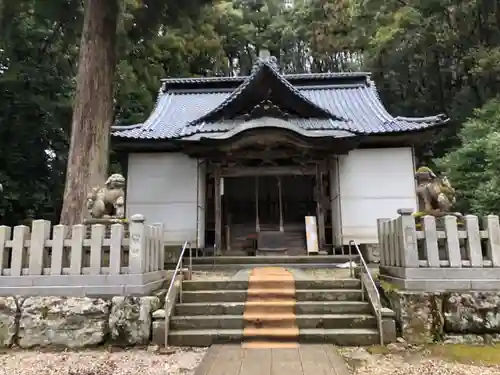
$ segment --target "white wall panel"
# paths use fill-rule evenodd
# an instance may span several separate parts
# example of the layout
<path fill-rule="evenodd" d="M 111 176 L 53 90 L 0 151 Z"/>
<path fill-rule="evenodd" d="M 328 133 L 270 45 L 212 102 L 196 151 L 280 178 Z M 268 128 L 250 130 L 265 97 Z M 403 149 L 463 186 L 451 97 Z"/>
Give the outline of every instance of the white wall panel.
<path fill-rule="evenodd" d="M 345 245 L 350 240 L 355 240 L 359 243 L 377 243 L 377 231 L 376 222 L 377 218 L 391 218 L 396 217 L 398 208 L 409 208 L 416 209 L 416 200 L 414 172 L 413 150 L 409 147 L 401 148 L 361 149 L 351 151 L 348 155 L 339 156 L 340 191 L 343 241 Z"/>
<path fill-rule="evenodd" d="M 198 230 L 199 247 L 204 246 L 204 216 L 202 208 L 197 207 L 197 203 L 203 207 L 205 195 L 200 192 L 197 200 L 197 187 L 203 193 L 205 183 L 204 168 L 198 168 L 198 160 L 179 153 L 129 153 L 128 167 L 126 205 L 127 215 L 140 214 L 144 215 L 148 223 L 163 222 L 165 229 L 165 239 L 167 244 L 175 245 L 180 244 L 187 240 L 192 241 L 195 246 L 197 235 L 197 210 L 200 223 Z"/>

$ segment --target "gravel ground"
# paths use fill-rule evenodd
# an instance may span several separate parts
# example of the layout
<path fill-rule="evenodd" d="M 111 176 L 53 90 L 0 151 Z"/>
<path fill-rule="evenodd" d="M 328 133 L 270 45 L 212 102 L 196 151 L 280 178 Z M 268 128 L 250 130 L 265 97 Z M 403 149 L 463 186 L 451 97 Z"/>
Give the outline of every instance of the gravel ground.
<path fill-rule="evenodd" d="M 390 344 L 387 348 L 394 350 L 398 353 L 393 352 L 386 354 L 369 354 L 365 348 L 341 348 L 340 353 L 345 358 L 347 363 L 351 370 L 353 375 L 496 375 L 500 374 L 500 365 L 489 365 L 473 364 L 468 361 L 461 361 L 462 363 L 437 357 L 429 350 L 425 350 L 421 348 L 404 348 L 396 344 Z"/>
<path fill-rule="evenodd" d="M 193 375 L 196 368 L 204 356 L 206 349 L 202 348 L 183 349 L 179 348 L 170 348 L 165 351 L 159 353 L 155 350 L 140 350 L 136 349 L 116 352 L 111 352 L 104 350 L 97 350 L 74 352 L 48 352 L 12 350 L 0 354 L 0 375 L 7 375 L 147 375 Z M 359 348 L 342 348 L 341 351 L 351 369 L 353 375 L 500 375 L 500 365 L 492 366 L 486 366 L 457 363 L 434 358 L 423 352 L 404 352 L 384 355 L 367 353 L 365 349 Z"/>
<path fill-rule="evenodd" d="M 0 375 L 6 375 L 140 375 L 193 375 L 196 367 L 204 356 L 206 349 L 202 348 L 185 349 L 177 348 L 170 348 L 162 354 L 144 350 L 132 350 L 113 352 L 102 350 L 51 353 L 35 351 L 8 351 L 0 355 Z"/>
<path fill-rule="evenodd" d="M 416 359 L 412 360 L 401 356 L 389 355 L 374 360 L 354 370 L 353 375 L 496 375 L 500 374 L 500 366 L 492 366 L 490 367 L 478 365 L 464 364 L 444 361 L 439 359 L 425 358 Z"/>

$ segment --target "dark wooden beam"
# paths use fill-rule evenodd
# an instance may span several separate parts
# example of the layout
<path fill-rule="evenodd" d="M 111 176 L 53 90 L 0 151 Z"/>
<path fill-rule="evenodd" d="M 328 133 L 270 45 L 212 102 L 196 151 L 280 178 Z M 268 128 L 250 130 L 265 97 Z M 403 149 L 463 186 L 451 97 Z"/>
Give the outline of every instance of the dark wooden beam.
<path fill-rule="evenodd" d="M 316 171 L 316 189 L 317 197 L 316 195 L 317 203 L 317 214 L 318 230 L 319 234 L 318 238 L 318 242 L 320 250 L 324 248 L 326 240 L 325 239 L 325 209 L 323 205 L 325 192 L 324 193 L 323 175 L 325 172 L 325 163 L 323 162 L 317 164 Z"/>
<path fill-rule="evenodd" d="M 209 145 L 185 145 L 183 152 L 193 157 L 200 157 L 214 160 L 241 159 L 263 159 L 263 155 L 266 154 L 265 158 L 270 159 L 280 159 L 292 157 L 301 157 L 321 160 L 332 154 L 341 155 L 347 154 L 351 150 L 357 148 L 358 143 L 355 139 L 349 140 L 324 140 L 321 142 L 313 142 L 310 147 L 306 149 L 292 146 L 282 147 L 273 144 L 261 145 L 260 147 L 256 145 L 247 145 L 241 148 L 227 147 L 217 143 Z"/>
<path fill-rule="evenodd" d="M 357 148 L 411 147 L 420 145 L 430 141 L 440 132 L 440 129 L 430 129 L 422 131 L 380 135 L 370 135 L 345 138 L 306 138 L 298 136 L 292 136 L 301 140 L 298 142 L 291 143 L 300 149 L 299 145 L 308 145 L 304 149 L 313 152 L 327 152 L 330 154 L 345 154 L 350 150 Z M 236 139 L 220 140 L 213 140 L 205 139 L 198 141 L 168 140 L 142 139 L 143 140 L 112 138 L 112 147 L 115 151 L 128 153 L 139 152 L 182 152 L 193 157 L 208 157 L 219 154 L 243 146 L 235 143 Z M 257 143 L 247 142 L 247 146 L 254 146 L 259 143 L 265 146 L 266 142 L 259 142 Z M 276 143 L 269 139 L 266 145 L 275 147 Z M 240 138 L 247 138 L 248 132 Z M 257 133 L 256 137 L 261 136 Z"/>
<path fill-rule="evenodd" d="M 221 175 L 224 177 L 256 176 L 271 175 L 271 176 L 288 175 L 315 175 L 315 167 L 311 165 L 303 167 L 299 166 L 272 166 L 250 167 L 243 167 L 239 166 L 235 167 L 226 167 L 221 169 Z"/>
<path fill-rule="evenodd" d="M 218 255 L 222 249 L 222 217 L 221 182 L 221 170 L 219 165 L 214 165 L 215 194 L 214 198 L 215 208 L 215 247 Z"/>

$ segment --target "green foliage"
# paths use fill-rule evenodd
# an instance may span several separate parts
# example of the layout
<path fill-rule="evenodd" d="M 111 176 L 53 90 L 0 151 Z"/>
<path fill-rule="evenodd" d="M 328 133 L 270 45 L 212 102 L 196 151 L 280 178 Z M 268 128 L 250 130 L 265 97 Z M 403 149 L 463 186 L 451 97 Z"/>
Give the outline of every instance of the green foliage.
<path fill-rule="evenodd" d="M 494 213 L 500 214 L 500 156 L 498 152 L 500 148 L 500 99 L 492 99 L 481 108 L 474 111 L 474 116 L 465 123 L 459 135 L 462 146 L 450 152 L 438 161 L 439 166 L 444 170 L 457 190 L 460 210 L 482 215 Z"/>
<path fill-rule="evenodd" d="M 284 9 L 282 0 L 123 0 L 121 5 L 118 35 L 118 64 L 115 85 L 115 110 L 116 124 L 142 123 L 154 106 L 161 78 L 170 77 L 248 74 L 259 52 L 265 48 L 278 58 L 282 71 L 295 73 L 371 70 L 385 105 L 395 115 L 422 116 L 444 112 L 452 118 L 450 126 L 430 143 L 416 152 L 420 162 L 430 163 L 430 157 L 448 155 L 439 162 L 460 194 L 460 210 L 498 211 L 496 161 L 494 150 L 498 142 L 494 110 L 496 101 L 485 104 L 500 92 L 500 7 L 490 0 L 295 0 L 293 9 Z M 0 216 L 3 222 L 16 223 L 27 217 L 44 217 L 55 220 L 61 202 L 74 82 L 82 21 L 82 0 L 0 0 L 0 166 L 0 181 L 6 190 L 0 201 Z M 473 115 L 474 108 L 482 107 L 459 133 L 462 124 Z"/>
<path fill-rule="evenodd" d="M 431 113 L 447 113 L 452 120 L 446 131 L 417 154 L 423 159 L 432 152 L 435 156 L 442 156 L 447 150 L 458 146 L 460 140 L 455 136 L 461 125 L 472 113 L 473 109 L 484 105 L 487 100 L 495 96 L 500 90 L 498 68 L 500 64 L 498 49 L 500 45 L 500 29 L 497 20 L 500 16 L 500 7 L 487 0 L 404 0 L 365 0 L 359 17 L 366 24 L 365 34 L 369 47 L 366 51 L 366 65 L 374 74 L 374 78 L 379 84 L 383 100 L 393 113 L 404 115 L 425 115 Z"/>
<path fill-rule="evenodd" d="M 0 199 L 0 216 L 2 224 L 18 224 L 29 218 L 46 218 L 57 222 L 62 201 L 67 153 L 79 42 L 82 24 L 82 2 L 78 0 L 19 0 L 0 3 L 0 147 L 0 182 L 5 189 Z M 153 107 L 159 87 L 159 80 L 167 76 L 191 75 L 197 70 L 210 74 L 215 62 L 206 56 L 218 56 L 218 38 L 212 27 L 191 21 L 189 17 L 198 17 L 203 8 L 194 5 L 195 0 L 184 1 L 183 5 L 193 8 L 180 7 L 177 1 L 159 1 L 162 7 L 156 8 L 153 0 L 126 0 L 122 6 L 119 29 L 119 59 L 116 84 L 116 122 L 126 124 L 143 121 Z M 111 163 L 113 170 L 118 168 L 117 163 Z M 206 0 L 199 0 L 196 4 L 205 4 Z M 216 41 L 207 43 L 211 39 Z"/>
<path fill-rule="evenodd" d="M 78 36 L 70 30 L 62 34 L 70 22 L 78 21 L 79 7 L 76 2 L 71 3 L 55 0 L 50 10 L 32 2 L 4 2 L 2 10 L 2 30 L 0 41 L 0 64 L 3 68 L 0 74 L 0 180 L 4 187 L 4 193 L 0 200 L 0 215 L 2 222 L 13 224 L 30 217 L 57 218 L 56 210 L 61 201 L 64 176 L 65 154 L 67 150 L 67 130 L 71 117 L 71 98 L 73 90 L 74 62 L 76 55 L 75 41 Z"/>

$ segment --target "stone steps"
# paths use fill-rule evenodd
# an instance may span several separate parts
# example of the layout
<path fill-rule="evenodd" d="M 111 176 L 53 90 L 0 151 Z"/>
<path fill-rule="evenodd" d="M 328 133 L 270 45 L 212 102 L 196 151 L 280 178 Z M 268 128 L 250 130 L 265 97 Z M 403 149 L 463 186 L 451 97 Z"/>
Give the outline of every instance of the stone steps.
<path fill-rule="evenodd" d="M 216 343 L 243 342 L 246 346 L 267 347 L 271 345 L 293 345 L 299 342 L 325 342 L 346 346 L 370 345 L 380 343 L 376 320 L 369 302 L 363 300 L 360 281 L 356 279 L 294 279 L 287 276 L 287 272 L 271 272 L 268 278 L 249 277 L 251 281 L 238 279 L 228 280 L 205 280 L 184 281 L 182 285 L 183 293 L 182 303 L 177 303 L 170 321 L 169 338 L 170 345 L 193 346 L 204 346 Z"/>
<path fill-rule="evenodd" d="M 207 265 L 211 267 L 224 265 L 229 266 L 250 266 L 254 267 L 259 266 L 266 266 L 270 264 L 276 267 L 283 265 L 297 266 L 298 264 L 302 268 L 306 265 L 314 265 L 323 268 L 334 265 L 349 262 L 349 256 L 345 255 L 338 255 L 290 256 L 276 255 L 274 256 L 209 256 L 193 257 L 192 262 L 194 266 Z M 353 255 L 352 257 L 355 261 L 358 257 Z"/>
<path fill-rule="evenodd" d="M 248 306 L 253 306 L 257 308 L 262 307 L 268 308 L 272 311 L 277 313 L 285 311 L 286 312 L 294 306 L 296 314 L 367 314 L 371 314 L 371 308 L 368 302 L 358 301 L 305 301 L 299 302 L 289 301 L 285 302 L 279 301 L 276 302 L 270 301 L 264 302 L 247 302 Z M 245 302 L 220 302 L 202 303 L 197 302 L 193 303 L 178 303 L 175 307 L 175 316 L 215 315 L 242 315 L 245 308 Z"/>
<path fill-rule="evenodd" d="M 174 316 L 170 323 L 170 327 L 175 330 L 202 329 L 244 329 L 245 321 L 268 320 L 268 325 L 272 325 L 276 321 L 295 319 L 298 327 L 302 329 L 308 329 L 321 328 L 330 329 L 353 328 L 368 328 L 377 329 L 376 318 L 370 314 L 298 314 L 285 314 L 268 315 L 264 319 L 260 314 L 250 315 L 208 315 L 186 316 Z"/>
<path fill-rule="evenodd" d="M 209 346 L 216 343 L 240 343 L 244 339 L 248 342 L 256 342 L 265 340 L 266 344 L 270 341 L 284 339 L 281 337 L 277 337 L 272 333 L 268 337 L 263 334 L 252 337 L 243 334 L 243 329 L 203 329 L 199 330 L 174 330 L 169 333 L 169 341 L 170 345 L 181 346 Z M 377 329 L 355 329 L 350 328 L 346 329 L 299 329 L 298 334 L 298 342 L 327 342 L 335 345 L 344 346 L 355 346 L 374 345 L 378 343 L 379 338 Z M 292 340 L 296 340 L 293 336 Z"/>
<path fill-rule="evenodd" d="M 299 254 L 305 255 L 306 238 L 305 227 L 303 223 L 302 226 L 293 227 L 285 227 L 283 233 L 279 231 L 279 227 L 271 227 L 267 230 L 261 227 L 261 233 L 264 234 L 270 231 L 273 232 L 277 232 L 281 238 L 282 246 L 278 246 L 286 248 L 288 255 Z M 257 237 L 257 233 L 255 231 L 255 225 L 233 224 L 230 231 L 230 246 L 231 252 L 238 251 L 245 252 L 249 250 L 244 248 L 250 244 L 248 239 L 250 235 Z"/>
<path fill-rule="evenodd" d="M 261 343 L 282 342 L 293 342 L 297 343 L 299 332 L 295 317 L 295 306 L 297 299 L 295 284 L 295 280 L 292 273 L 284 268 L 268 267 L 253 269 L 249 277 L 249 285 L 246 295 L 245 309 L 243 314 L 244 322 L 244 341 L 245 343 L 257 340 Z M 275 319 L 281 316 L 288 316 L 288 319 Z M 278 310 L 275 306 L 281 305 Z"/>
<path fill-rule="evenodd" d="M 169 341 L 171 345 L 201 346 L 227 342 L 244 342 L 249 345 L 265 346 L 271 343 L 292 344 L 298 342 L 330 342 L 339 345 L 363 345 L 376 344 L 378 339 L 377 325 L 368 302 L 362 300 L 361 284 L 358 279 L 326 280 L 292 280 L 274 274 L 272 279 L 245 281 L 240 280 L 188 281 L 183 282 L 183 302 L 176 305 L 170 322 Z"/>
<path fill-rule="evenodd" d="M 259 289 L 253 288 L 248 291 L 242 290 L 219 290 L 197 291 L 187 291 L 183 292 L 183 303 L 190 303 L 197 302 L 201 303 L 205 302 L 209 303 L 216 302 L 244 302 L 249 297 L 260 299 L 267 299 L 285 295 L 294 298 L 298 301 L 347 301 L 359 301 L 363 298 L 361 290 L 351 289 L 318 289 L 314 290 L 300 289 L 296 290 L 292 289 L 279 290 L 281 289 Z"/>
<path fill-rule="evenodd" d="M 247 269 L 252 269 L 257 267 L 261 267 L 264 265 L 260 263 L 250 263 L 246 264 L 217 264 L 213 265 L 209 264 L 193 264 L 193 270 L 198 271 L 229 271 Z M 333 268 L 337 268 L 337 263 L 331 263 L 327 264 L 323 263 L 308 263 L 300 264 L 280 263 L 276 263 L 272 265 L 286 268 L 289 267 L 295 267 L 303 269 Z M 353 261 L 357 261 L 357 259 L 353 257 Z"/>
<path fill-rule="evenodd" d="M 249 285 L 249 281 L 239 280 L 195 280 L 193 281 L 184 281 L 182 285 L 184 294 L 190 291 L 202 291 L 235 290 L 247 290 Z M 295 288 L 299 290 L 315 290 L 319 289 L 323 290 L 340 289 L 361 289 L 361 282 L 357 279 L 315 279 L 313 280 L 294 280 Z M 261 280 L 252 282 L 252 286 L 262 288 L 273 287 L 277 281 L 283 282 L 280 280 L 276 279 L 274 280 Z"/>

